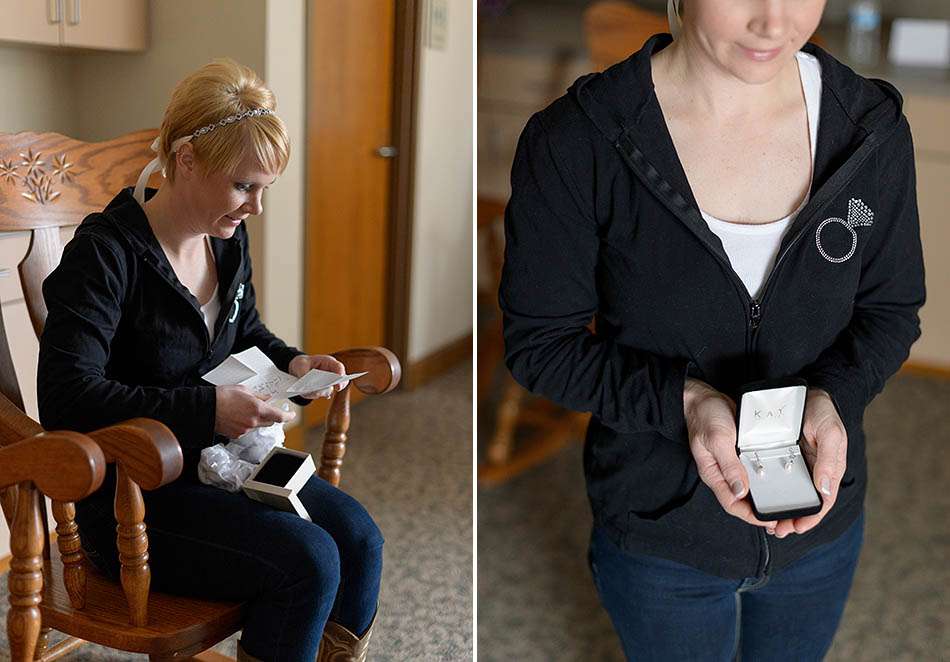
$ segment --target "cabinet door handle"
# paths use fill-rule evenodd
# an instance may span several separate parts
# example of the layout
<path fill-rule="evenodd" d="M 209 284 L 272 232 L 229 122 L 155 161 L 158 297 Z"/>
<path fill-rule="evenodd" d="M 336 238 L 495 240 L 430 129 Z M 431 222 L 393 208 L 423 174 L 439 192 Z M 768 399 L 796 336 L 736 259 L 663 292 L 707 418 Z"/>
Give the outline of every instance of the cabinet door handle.
<path fill-rule="evenodd" d="M 62 21 L 61 4 L 61 0 L 47 0 L 47 4 L 48 24 L 57 24 Z"/>
<path fill-rule="evenodd" d="M 72 25 L 76 25 L 80 23 L 81 19 L 81 0 L 72 0 L 71 6 L 71 10 L 70 15 L 67 20 L 68 24 Z"/>
<path fill-rule="evenodd" d="M 394 146 L 388 145 L 384 145 L 386 146 L 381 146 L 376 149 L 376 154 L 381 157 L 386 158 L 395 158 L 398 154 L 398 149 Z"/>

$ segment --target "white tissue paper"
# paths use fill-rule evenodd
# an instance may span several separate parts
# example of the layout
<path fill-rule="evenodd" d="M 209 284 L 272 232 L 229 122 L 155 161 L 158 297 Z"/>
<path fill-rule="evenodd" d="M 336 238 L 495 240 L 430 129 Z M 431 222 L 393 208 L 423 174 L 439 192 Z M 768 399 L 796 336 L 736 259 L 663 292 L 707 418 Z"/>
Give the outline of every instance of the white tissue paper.
<path fill-rule="evenodd" d="M 285 438 L 283 423 L 279 423 L 255 428 L 227 444 L 217 444 L 202 450 L 198 468 L 198 475 L 201 482 L 232 492 L 238 492 L 245 482 L 272 448 L 283 445 Z M 285 411 L 290 411 L 290 403 L 285 400 L 278 407 Z"/>

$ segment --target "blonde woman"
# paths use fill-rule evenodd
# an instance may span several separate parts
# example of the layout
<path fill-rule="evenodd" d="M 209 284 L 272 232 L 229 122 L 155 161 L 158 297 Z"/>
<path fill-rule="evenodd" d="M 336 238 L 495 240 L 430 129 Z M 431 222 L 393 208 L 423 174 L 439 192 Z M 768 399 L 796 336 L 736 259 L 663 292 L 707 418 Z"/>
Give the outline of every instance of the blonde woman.
<path fill-rule="evenodd" d="M 330 356 L 306 354 L 275 337 L 258 319 L 245 220 L 262 212 L 262 194 L 285 168 L 291 153 L 285 126 L 276 113 L 276 98 L 252 70 L 224 58 L 201 68 L 177 84 L 162 121 L 156 160 L 143 172 L 136 187 L 121 190 L 103 211 L 86 217 L 42 289 L 49 312 L 41 342 L 38 387 L 40 418 L 46 429 L 90 430 L 136 416 L 154 417 L 172 428 L 183 449 L 186 464 L 180 480 L 145 495 L 153 586 L 159 590 L 249 602 L 238 655 L 240 660 L 314 660 L 323 635 L 320 659 L 364 660 L 377 603 L 384 541 L 375 523 L 359 502 L 314 476 L 299 494 L 313 522 L 199 482 L 196 470 L 201 450 L 225 438 L 232 439 L 256 427 L 289 420 L 291 416 L 239 386 L 212 386 L 199 378 L 230 355 L 256 345 L 281 369 L 300 377 L 313 367 L 343 373 L 343 366 Z M 76 507 L 86 554 L 103 570 L 118 575 L 112 504 L 114 473 L 104 487 Z M 166 179 L 158 190 L 144 188 L 150 172 L 161 166 Z M 332 393 L 328 391 L 297 398 L 300 405 Z"/>
<path fill-rule="evenodd" d="M 506 258 L 501 288 L 508 366 L 523 385 L 571 408 L 593 412 L 585 448 L 585 474 L 595 522 L 589 556 L 595 584 L 630 659 L 655 660 L 820 660 L 831 645 L 849 590 L 863 538 L 863 503 L 867 478 L 862 420 L 865 408 L 901 364 L 919 333 L 918 311 L 925 298 L 916 198 L 913 145 L 900 94 L 887 82 L 865 79 L 807 40 L 819 24 L 825 0 L 689 0 L 669 9 L 675 37 L 659 33 L 623 63 L 580 79 L 565 96 L 531 118 L 519 141 L 506 217 Z M 822 508 L 811 516 L 760 520 L 749 505 L 749 474 L 736 456 L 735 394 L 749 381 L 803 378 L 809 385 L 801 444 Z"/>

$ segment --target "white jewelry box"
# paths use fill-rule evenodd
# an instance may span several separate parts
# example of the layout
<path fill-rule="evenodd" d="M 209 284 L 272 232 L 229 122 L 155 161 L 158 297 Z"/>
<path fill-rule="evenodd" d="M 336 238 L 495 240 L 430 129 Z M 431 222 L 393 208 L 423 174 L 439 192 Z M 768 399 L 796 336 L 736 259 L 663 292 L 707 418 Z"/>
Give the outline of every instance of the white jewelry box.
<path fill-rule="evenodd" d="M 749 476 L 751 506 L 757 518 L 768 521 L 801 517 L 819 512 L 823 501 L 814 486 L 812 475 L 801 452 L 802 429 L 807 390 L 804 379 L 749 383 L 741 389 L 737 412 L 737 453 Z"/>
<path fill-rule="evenodd" d="M 315 472 L 315 465 L 309 453 L 275 446 L 268 453 L 241 488 L 248 497 L 284 511 L 295 513 L 307 521 L 311 521 L 310 516 L 298 498 L 297 493 Z"/>

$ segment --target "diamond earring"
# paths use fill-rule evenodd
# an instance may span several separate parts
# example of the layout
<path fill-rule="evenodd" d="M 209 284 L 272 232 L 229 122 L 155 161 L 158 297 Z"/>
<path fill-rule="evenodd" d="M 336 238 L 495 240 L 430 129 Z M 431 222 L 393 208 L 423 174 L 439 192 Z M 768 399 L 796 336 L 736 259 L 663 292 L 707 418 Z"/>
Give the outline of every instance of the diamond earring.
<path fill-rule="evenodd" d="M 753 466 L 757 475 L 764 477 L 765 473 L 765 469 L 764 465 L 759 457 L 758 451 L 753 453 L 752 462 Z"/>

